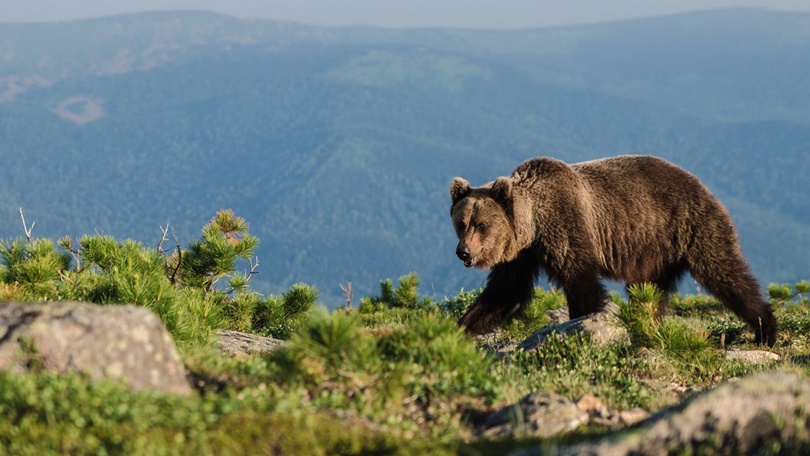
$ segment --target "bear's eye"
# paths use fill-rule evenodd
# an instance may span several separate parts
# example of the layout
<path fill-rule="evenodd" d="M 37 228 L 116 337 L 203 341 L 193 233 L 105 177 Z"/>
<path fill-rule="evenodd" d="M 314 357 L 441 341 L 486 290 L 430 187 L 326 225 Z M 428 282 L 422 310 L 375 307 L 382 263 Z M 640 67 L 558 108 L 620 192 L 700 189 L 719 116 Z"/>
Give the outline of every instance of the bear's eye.
<path fill-rule="evenodd" d="M 484 231 L 486 227 L 487 226 L 483 223 L 477 223 L 476 226 L 476 230 L 480 231 Z"/>

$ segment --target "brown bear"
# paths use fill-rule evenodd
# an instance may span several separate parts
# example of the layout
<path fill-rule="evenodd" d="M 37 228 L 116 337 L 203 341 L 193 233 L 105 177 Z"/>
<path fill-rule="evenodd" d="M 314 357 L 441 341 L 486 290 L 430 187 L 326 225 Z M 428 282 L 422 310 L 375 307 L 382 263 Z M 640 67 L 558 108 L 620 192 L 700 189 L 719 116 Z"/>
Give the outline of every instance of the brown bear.
<path fill-rule="evenodd" d="M 665 160 L 650 156 L 620 156 L 569 165 L 559 160 L 540 157 L 523 162 L 512 174 L 475 188 L 462 178 L 454 178 L 450 185 L 452 219 L 459 241 L 455 252 L 465 266 L 491 270 L 483 290 L 459 322 L 471 334 L 483 334 L 492 331 L 505 322 L 532 299 L 535 280 L 542 271 L 565 292 L 571 319 L 603 310 L 607 297 L 601 278 L 623 281 L 628 285 L 648 282 L 657 285 L 666 295 L 674 291 L 680 278 L 688 271 L 694 279 L 754 329 L 757 342 L 772 345 L 776 342 L 777 328 L 771 305 L 763 298 L 758 284 L 741 252 L 734 225 L 726 209 L 695 176 Z M 668 305 L 665 297 L 659 305 L 659 314 Z"/>

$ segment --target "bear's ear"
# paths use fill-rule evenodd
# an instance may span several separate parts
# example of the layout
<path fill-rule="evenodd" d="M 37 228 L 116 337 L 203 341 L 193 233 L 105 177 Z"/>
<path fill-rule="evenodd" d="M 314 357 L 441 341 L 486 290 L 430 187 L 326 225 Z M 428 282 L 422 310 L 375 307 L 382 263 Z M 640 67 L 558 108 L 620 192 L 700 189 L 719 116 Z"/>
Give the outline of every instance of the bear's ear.
<path fill-rule="evenodd" d="M 495 200 L 508 205 L 512 198 L 512 179 L 509 177 L 500 177 L 494 181 L 491 188 L 492 195 Z"/>
<path fill-rule="evenodd" d="M 454 205 L 460 200 L 470 194 L 471 188 L 469 182 L 464 179 L 459 177 L 455 177 L 450 184 L 450 193 L 452 204 Z"/>

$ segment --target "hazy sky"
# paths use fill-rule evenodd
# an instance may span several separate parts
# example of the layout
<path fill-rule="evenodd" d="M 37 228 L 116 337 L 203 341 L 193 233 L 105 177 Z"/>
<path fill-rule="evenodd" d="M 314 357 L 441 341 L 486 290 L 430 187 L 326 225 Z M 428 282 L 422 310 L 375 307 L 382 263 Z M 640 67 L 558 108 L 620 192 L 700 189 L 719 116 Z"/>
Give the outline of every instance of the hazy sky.
<path fill-rule="evenodd" d="M 390 27 L 443 27 L 508 28 L 537 27 L 606 21 L 707 9 L 731 7 L 759 7 L 787 11 L 810 11 L 810 0 L 0 0 L 0 22 L 50 22 L 142 11 L 190 9 L 214 11 L 244 18 L 263 18 L 324 25 L 372 25 Z"/>

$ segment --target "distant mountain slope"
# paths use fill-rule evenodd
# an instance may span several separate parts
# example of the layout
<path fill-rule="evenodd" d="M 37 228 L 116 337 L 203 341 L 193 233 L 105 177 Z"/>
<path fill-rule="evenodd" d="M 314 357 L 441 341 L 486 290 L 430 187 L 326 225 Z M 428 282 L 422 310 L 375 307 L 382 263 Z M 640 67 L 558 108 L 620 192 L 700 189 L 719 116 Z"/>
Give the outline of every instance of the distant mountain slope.
<path fill-rule="evenodd" d="M 378 280 L 416 270 L 423 280 L 423 292 L 443 295 L 480 285 L 484 275 L 466 270 L 453 258 L 454 238 L 449 222 L 447 184 L 454 175 L 464 175 L 476 185 L 510 172 L 519 162 L 536 155 L 551 155 L 571 162 L 617 154 L 655 154 L 670 159 L 701 177 L 728 205 L 738 223 L 745 250 L 762 282 L 796 280 L 810 276 L 810 204 L 807 197 L 810 163 L 810 16 L 751 10 L 726 10 L 600 25 L 509 32 L 312 27 L 266 21 L 247 21 L 206 13 L 153 13 L 48 25 L 0 25 L 0 238 L 22 235 L 17 209 L 24 206 L 28 220 L 36 220 L 35 235 L 53 237 L 97 231 L 156 244 L 160 227 L 171 221 L 183 243 L 192 239 L 218 208 L 231 207 L 247 219 L 261 240 L 259 287 L 277 293 L 298 280 L 317 284 L 329 306 L 338 304 L 339 283 L 351 280 L 359 295 L 375 293 Z"/>

